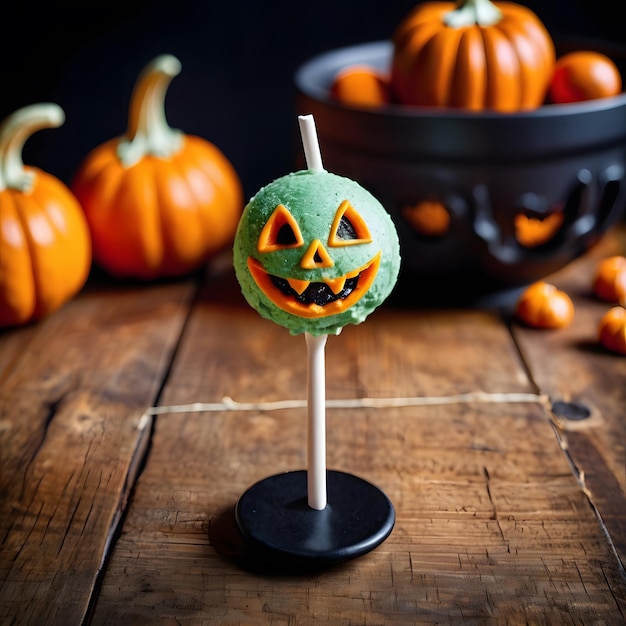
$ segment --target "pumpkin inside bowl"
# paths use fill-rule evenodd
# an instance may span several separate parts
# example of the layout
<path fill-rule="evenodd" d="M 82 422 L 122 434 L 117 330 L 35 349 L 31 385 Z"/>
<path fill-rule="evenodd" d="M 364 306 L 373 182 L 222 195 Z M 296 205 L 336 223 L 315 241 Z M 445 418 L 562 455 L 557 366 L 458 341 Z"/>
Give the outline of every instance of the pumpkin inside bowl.
<path fill-rule="evenodd" d="M 626 203 L 626 95 L 569 104 L 546 104 L 531 111 L 509 113 L 392 104 L 378 107 L 361 107 L 338 102 L 329 92 L 336 72 L 355 64 L 366 65 L 385 73 L 389 68 L 393 50 L 391 41 L 377 41 L 330 51 L 306 62 L 295 74 L 298 114 L 314 114 L 326 170 L 355 179 L 378 197 L 394 219 L 400 237 L 403 273 L 432 278 L 459 278 L 495 288 L 527 284 L 556 271 L 597 243 L 606 231 L 623 216 Z"/>

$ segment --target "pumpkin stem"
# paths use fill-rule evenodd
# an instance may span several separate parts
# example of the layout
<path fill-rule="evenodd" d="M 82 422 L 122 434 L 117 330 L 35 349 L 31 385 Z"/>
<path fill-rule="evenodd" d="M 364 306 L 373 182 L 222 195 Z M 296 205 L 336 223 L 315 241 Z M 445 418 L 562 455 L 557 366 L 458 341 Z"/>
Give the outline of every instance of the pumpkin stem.
<path fill-rule="evenodd" d="M 127 134 L 118 144 L 117 154 L 124 166 L 128 167 L 136 163 L 148 154 L 167 159 L 182 146 L 183 132 L 170 128 L 166 121 L 164 105 L 165 94 L 172 78 L 180 72 L 181 65 L 178 59 L 171 55 L 161 55 L 146 66 L 139 76 L 132 95 Z"/>
<path fill-rule="evenodd" d="M 26 193 L 32 190 L 36 176 L 35 172 L 26 170 L 22 160 L 22 152 L 25 142 L 34 132 L 43 128 L 54 128 L 63 124 L 65 117 L 63 110 L 57 105 L 52 103 L 42 103 L 21 108 L 10 115 L 3 121 L 0 127 L 0 191 L 7 189 L 14 189 Z"/>
<path fill-rule="evenodd" d="M 461 0 L 455 9 L 444 15 L 444 23 L 451 28 L 459 28 L 474 25 L 478 25 L 484 27 L 490 26 L 500 21 L 502 17 L 502 11 L 489 0 Z"/>

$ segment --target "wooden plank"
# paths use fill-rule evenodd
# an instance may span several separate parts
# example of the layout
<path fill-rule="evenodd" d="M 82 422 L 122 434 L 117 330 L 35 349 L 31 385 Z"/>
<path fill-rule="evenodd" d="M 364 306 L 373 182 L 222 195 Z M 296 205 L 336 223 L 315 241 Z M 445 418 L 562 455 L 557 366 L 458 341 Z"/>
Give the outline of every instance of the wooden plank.
<path fill-rule="evenodd" d="M 416 405 L 328 409 L 328 467 L 354 473 L 380 486 L 393 501 L 398 519 L 391 535 L 376 551 L 322 573 L 296 576 L 277 573 L 249 557 L 236 531 L 232 512 L 238 496 L 254 482 L 271 474 L 305 467 L 306 408 L 195 411 L 163 413 L 157 417 L 150 457 L 137 485 L 122 534 L 114 547 L 93 615 L 93 623 L 270 624 L 328 623 L 333 625 L 435 623 L 452 619 L 480 623 L 611 623 L 626 616 L 626 587 L 618 564 L 560 445 L 541 397 L 528 393 L 532 387 L 505 324 L 495 314 L 471 311 L 401 311 L 380 307 L 361 327 L 349 327 L 327 342 L 328 399 L 414 398 Z M 292 338 L 248 309 L 232 284 L 210 284 L 206 294 L 194 311 L 160 402 L 167 407 L 218 402 L 227 395 L 240 403 L 304 399 L 305 369 L 302 338 Z M 441 402 L 434 406 L 419 403 L 430 398 Z"/>
<path fill-rule="evenodd" d="M 571 410 L 561 409 L 555 416 L 555 423 L 559 431 L 563 446 L 567 451 L 574 467 L 589 493 L 591 504 L 597 508 L 600 523 L 605 526 L 614 544 L 622 564 L 626 562 L 626 358 L 606 351 L 598 344 L 597 331 L 600 319 L 611 305 L 596 298 L 592 292 L 592 283 L 599 260 L 615 254 L 626 255 L 626 229 L 616 229 L 586 256 L 579 259 L 557 274 L 547 279 L 571 295 L 575 305 L 575 317 L 571 326 L 562 330 L 546 332 L 528 329 L 516 324 L 514 328 L 514 335 L 539 391 L 549 396 L 553 402 L 572 403 Z"/>
<path fill-rule="evenodd" d="M 57 624 L 81 624 L 86 614 L 96 581 L 150 435 L 150 421 L 141 420 L 145 408 L 155 402 L 195 291 L 194 281 L 150 286 L 103 284 L 88 286 L 82 294 L 49 318 L 31 327 L 0 334 L 0 411 L 0 623 Z"/>
<path fill-rule="evenodd" d="M 0 385 L 11 371 L 15 361 L 19 360 L 23 353 L 28 350 L 28 347 L 38 328 L 35 324 L 22 327 L 0 330 Z"/>
<path fill-rule="evenodd" d="M 326 347 L 327 398 L 339 398 L 435 395 L 440 396 L 471 392 L 532 392 L 532 387 L 521 365 L 517 349 L 500 317 L 489 311 L 463 310 L 463 325 L 458 327 L 459 312 L 448 310 L 408 311 L 385 304 L 370 315 L 364 324 L 346 326 L 338 336 L 329 336 Z M 217 279 L 206 284 L 193 312 L 173 368 L 174 382 L 166 387 L 161 403 L 171 405 L 220 401 L 225 396 L 243 402 L 306 399 L 306 347 L 303 335 L 291 336 L 288 330 L 262 318 L 246 304 L 232 273 L 226 273 Z M 475 363 L 478 367 L 468 367 L 468 359 Z"/>

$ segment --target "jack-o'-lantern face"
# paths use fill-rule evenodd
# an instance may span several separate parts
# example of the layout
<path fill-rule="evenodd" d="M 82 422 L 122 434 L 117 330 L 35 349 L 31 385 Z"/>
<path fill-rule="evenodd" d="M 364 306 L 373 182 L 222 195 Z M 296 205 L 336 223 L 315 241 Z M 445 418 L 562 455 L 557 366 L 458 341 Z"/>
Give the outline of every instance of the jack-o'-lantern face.
<path fill-rule="evenodd" d="M 343 200 L 335 213 L 326 241 L 316 238 L 306 241 L 297 220 L 282 203 L 278 205 L 261 231 L 257 248 L 259 255 L 267 255 L 263 262 L 252 256 L 248 258 L 248 268 L 258 286 L 269 299 L 280 308 L 294 315 L 312 318 L 337 314 L 352 306 L 366 293 L 376 276 L 380 262 L 381 250 L 375 251 L 373 256 L 365 256 L 360 264 L 339 275 L 333 270 L 335 263 L 333 257 L 340 253 L 341 249 L 350 246 L 365 246 L 372 243 L 372 238 L 364 220 L 347 199 Z M 292 255 L 298 267 L 307 273 L 298 272 L 300 277 L 274 275 L 268 268 L 272 265 L 269 261 L 272 255 L 283 255 L 288 251 L 295 251 Z"/>
<path fill-rule="evenodd" d="M 233 250 L 236 273 L 246 299 L 262 315 L 289 328 L 293 334 L 306 331 L 316 334 L 337 332 L 347 323 L 359 323 L 388 295 L 396 281 L 399 268 L 399 258 L 397 234 L 389 215 L 375 198 L 354 181 L 325 172 L 307 170 L 288 175 L 261 189 L 244 210 L 237 233 Z"/>

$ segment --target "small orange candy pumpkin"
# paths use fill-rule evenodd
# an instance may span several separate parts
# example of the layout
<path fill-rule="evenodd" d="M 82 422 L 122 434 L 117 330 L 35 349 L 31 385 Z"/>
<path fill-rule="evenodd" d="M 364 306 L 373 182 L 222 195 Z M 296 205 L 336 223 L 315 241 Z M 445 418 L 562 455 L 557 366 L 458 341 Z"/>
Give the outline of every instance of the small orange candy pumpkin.
<path fill-rule="evenodd" d="M 64 120 L 64 112 L 56 104 L 45 103 L 23 107 L 5 119 L 0 129 L 0 327 L 18 326 L 39 320 L 56 310 L 80 291 L 88 277 L 92 261 L 90 234 L 81 206 L 66 185 L 54 176 L 36 167 L 24 166 L 21 156 L 23 145 L 33 132 L 43 128 L 60 126 Z"/>
<path fill-rule="evenodd" d="M 402 104 L 511 112 L 536 109 L 544 102 L 556 59 L 554 45 L 548 32 L 537 16 L 524 6 L 511 2 L 491 2 L 487 0 L 462 0 L 458 2 L 425 2 L 417 5 L 400 24 L 392 36 L 393 47 L 391 82 L 392 95 Z"/>
<path fill-rule="evenodd" d="M 233 166 L 216 146 L 202 138 L 184 134 L 167 126 L 164 110 L 164 95 L 169 82 L 180 70 L 180 61 L 171 55 L 161 55 L 145 67 L 136 84 L 131 103 L 127 135 L 108 141 L 92 150 L 83 161 L 72 182 L 72 189 L 84 208 L 92 234 L 95 261 L 113 276 L 147 280 L 185 275 L 201 267 L 206 261 L 232 244 L 243 207 L 243 193 L 241 183 Z"/>
<path fill-rule="evenodd" d="M 600 342 L 606 349 L 621 355 L 626 354 L 626 308 L 619 306 L 614 306 L 607 311 L 601 319 L 598 330 Z"/>
<path fill-rule="evenodd" d="M 626 257 L 619 255 L 615 255 L 602 260 L 597 266 L 593 284 L 593 290 L 596 296 L 604 301 L 626 305 Z"/>
<path fill-rule="evenodd" d="M 539 280 L 525 289 L 517 302 L 516 311 L 517 318 L 526 325 L 537 328 L 550 329 L 564 328 L 570 324 L 574 317 L 574 304 L 567 294 L 553 285 Z"/>

